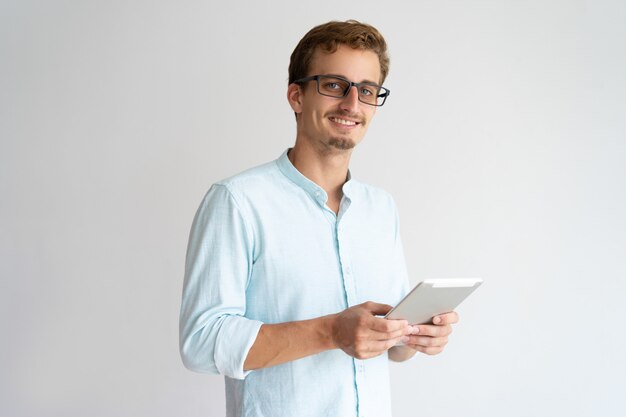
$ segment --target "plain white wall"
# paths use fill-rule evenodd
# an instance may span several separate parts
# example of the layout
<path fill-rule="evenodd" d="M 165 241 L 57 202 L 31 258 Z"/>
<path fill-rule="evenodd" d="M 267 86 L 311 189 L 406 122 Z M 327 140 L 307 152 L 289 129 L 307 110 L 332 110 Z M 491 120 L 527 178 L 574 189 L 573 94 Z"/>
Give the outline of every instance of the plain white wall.
<path fill-rule="evenodd" d="M 0 1 L 0 256 L 1 291 L 0 416 L 220 416 L 225 412 L 222 377 L 194 374 L 184 369 L 178 355 L 177 321 L 188 232 L 197 204 L 212 182 L 277 157 L 295 138 L 295 123 L 285 98 L 288 58 L 298 40 L 311 26 L 333 19 L 356 18 L 376 25 L 388 39 L 392 63 L 387 85 L 393 93 L 353 158 L 353 175 L 393 192 L 399 205 L 409 270 L 414 283 L 426 277 L 483 276 L 487 283 L 459 309 L 462 319 L 443 354 L 392 366 L 395 416 L 620 416 L 625 414 L 624 386 L 626 338 L 622 328 L 626 310 L 626 4 L 619 1 L 447 1 L 314 3 L 274 2 L 60 1 Z"/>

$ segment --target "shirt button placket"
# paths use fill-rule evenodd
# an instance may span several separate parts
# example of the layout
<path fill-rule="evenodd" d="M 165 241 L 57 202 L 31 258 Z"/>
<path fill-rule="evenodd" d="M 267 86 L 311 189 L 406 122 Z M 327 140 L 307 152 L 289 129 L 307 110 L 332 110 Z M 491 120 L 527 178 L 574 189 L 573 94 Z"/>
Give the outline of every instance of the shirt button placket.
<path fill-rule="evenodd" d="M 355 285 L 350 265 L 350 255 L 345 242 L 345 227 L 338 223 L 337 230 L 337 241 L 343 281 L 348 307 L 355 305 L 357 300 Z"/>
<path fill-rule="evenodd" d="M 355 281 L 351 266 L 349 249 L 347 247 L 345 233 L 345 227 L 338 223 L 337 228 L 337 243 L 345 293 L 348 306 L 352 306 L 356 304 L 358 300 L 357 298 Z M 361 391 L 361 387 L 365 386 L 364 381 L 364 365 L 362 361 L 353 358 L 355 373 L 355 385 L 357 397 L 357 408 L 359 411 L 358 417 L 365 417 L 360 412 L 360 407 L 362 395 Z"/>

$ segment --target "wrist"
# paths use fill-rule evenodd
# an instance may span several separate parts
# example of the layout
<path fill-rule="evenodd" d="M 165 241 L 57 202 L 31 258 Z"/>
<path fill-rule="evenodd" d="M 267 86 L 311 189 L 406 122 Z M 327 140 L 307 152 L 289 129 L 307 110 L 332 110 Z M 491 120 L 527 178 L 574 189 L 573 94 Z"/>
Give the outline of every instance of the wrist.
<path fill-rule="evenodd" d="M 337 345 L 334 339 L 334 331 L 335 323 L 337 319 L 338 314 L 331 314 L 320 318 L 320 324 L 319 329 L 320 339 L 324 346 L 325 350 L 329 350 L 336 349 Z"/>

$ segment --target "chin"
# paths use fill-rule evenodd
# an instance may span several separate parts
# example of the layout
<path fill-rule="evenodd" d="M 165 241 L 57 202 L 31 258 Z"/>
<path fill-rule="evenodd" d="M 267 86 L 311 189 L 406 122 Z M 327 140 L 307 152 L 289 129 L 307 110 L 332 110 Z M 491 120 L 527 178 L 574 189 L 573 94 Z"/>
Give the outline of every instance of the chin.
<path fill-rule="evenodd" d="M 348 150 L 352 149 L 356 146 L 355 142 L 349 139 L 345 138 L 330 138 L 328 142 L 329 147 L 330 147 L 341 150 Z"/>

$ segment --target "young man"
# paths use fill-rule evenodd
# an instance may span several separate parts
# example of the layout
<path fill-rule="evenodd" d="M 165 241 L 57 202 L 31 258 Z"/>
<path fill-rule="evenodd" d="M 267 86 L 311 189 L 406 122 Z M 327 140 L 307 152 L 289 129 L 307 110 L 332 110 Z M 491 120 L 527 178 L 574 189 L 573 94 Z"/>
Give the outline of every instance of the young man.
<path fill-rule="evenodd" d="M 390 416 L 387 360 L 405 361 L 418 351 L 433 355 L 441 352 L 458 317 L 454 312 L 435 318 L 432 325 L 409 326 L 406 321 L 380 319 L 409 290 L 395 204 L 387 193 L 352 179 L 348 170 L 351 153 L 363 138 L 378 107 L 383 105 L 389 93 L 382 85 L 389 69 L 385 41 L 376 28 L 354 21 L 328 23 L 314 28 L 303 37 L 291 56 L 287 98 L 296 116 L 297 131 L 295 145 L 276 160 L 212 185 L 194 219 L 189 242 L 180 323 L 180 347 L 184 364 L 194 371 L 223 374 L 226 379 L 227 416 Z"/>

